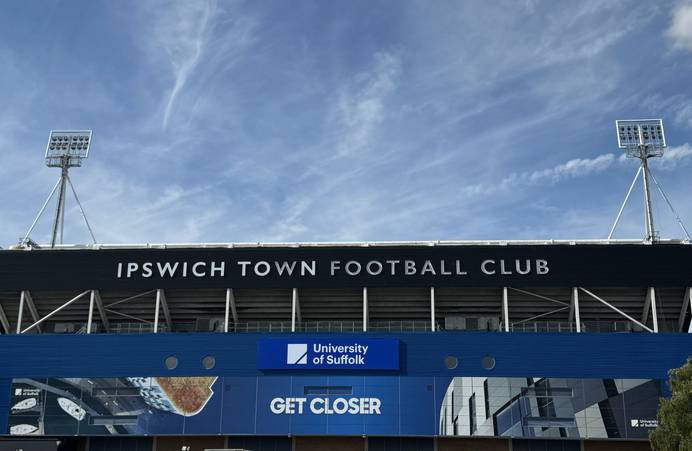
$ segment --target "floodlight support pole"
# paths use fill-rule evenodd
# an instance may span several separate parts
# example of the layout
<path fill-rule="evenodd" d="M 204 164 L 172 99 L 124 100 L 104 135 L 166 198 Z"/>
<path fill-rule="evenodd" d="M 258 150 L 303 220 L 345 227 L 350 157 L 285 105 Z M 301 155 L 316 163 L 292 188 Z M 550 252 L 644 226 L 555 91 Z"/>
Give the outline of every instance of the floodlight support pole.
<path fill-rule="evenodd" d="M 642 171 L 641 165 L 638 169 L 636 174 L 630 186 L 626 196 L 623 202 L 612 226 L 610 232 L 608 236 L 608 240 L 611 239 L 620 219 L 626 205 L 633 189 L 639 176 Z"/>
<path fill-rule="evenodd" d="M 56 243 L 61 245 L 63 241 L 64 211 L 66 188 L 69 167 L 67 157 L 63 157 L 63 160 L 61 168 L 61 176 L 59 184 L 58 200 L 53 225 L 51 239 L 51 247 L 55 247 Z"/>
<path fill-rule="evenodd" d="M 653 173 L 650 170 L 650 175 L 659 192 L 667 204 L 669 208 L 675 217 L 678 223 L 685 235 L 688 240 L 692 240 L 688 231 L 680 216 L 675 209 L 672 204 L 662 187 L 657 180 Z"/>
<path fill-rule="evenodd" d="M 83 208 L 80 202 L 75 189 L 68 174 L 66 178 L 69 185 L 79 208 L 82 216 L 84 220 L 92 239 L 93 243 L 97 245 L 97 242 L 92 229 L 89 223 Z M 62 233 L 61 236 L 62 239 Z"/>
<path fill-rule="evenodd" d="M 645 208 L 645 217 L 646 239 L 649 243 L 653 243 L 655 239 L 654 235 L 655 233 L 649 183 L 649 171 L 647 159 L 649 157 L 646 143 L 645 145 L 641 125 L 637 125 L 639 141 L 639 157 L 643 174 L 643 184 Z"/>
<path fill-rule="evenodd" d="M 29 229 L 22 240 L 20 244 L 27 244 L 30 235 L 46 208 L 51 199 L 52 199 L 55 192 L 61 182 L 61 177 L 56 183 L 50 193 L 48 197 L 41 208 L 38 214 L 32 223 Z"/>
<path fill-rule="evenodd" d="M 643 186 L 644 192 L 646 231 L 648 242 L 653 243 L 655 239 L 655 233 L 650 191 L 649 170 L 646 155 L 641 155 L 641 165 L 643 172 Z"/>

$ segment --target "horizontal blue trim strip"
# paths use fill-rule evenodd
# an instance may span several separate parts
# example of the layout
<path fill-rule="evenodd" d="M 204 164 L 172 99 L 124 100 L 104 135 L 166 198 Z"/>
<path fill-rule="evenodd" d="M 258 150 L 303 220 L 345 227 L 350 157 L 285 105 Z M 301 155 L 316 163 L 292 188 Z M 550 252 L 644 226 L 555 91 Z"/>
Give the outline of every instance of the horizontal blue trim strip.
<path fill-rule="evenodd" d="M 424 333 L 296 334 L 161 333 L 157 334 L 106 334 L 78 335 L 50 334 L 17 336 L 7 335 L 0 336 L 0 378 L 27 377 L 105 377 L 185 375 L 252 376 L 267 374 L 300 375 L 300 370 L 259 371 L 256 367 L 257 340 L 270 338 L 298 340 L 331 339 L 361 339 L 387 338 L 400 340 L 400 375 L 421 376 L 488 376 L 525 377 L 529 376 L 585 378 L 642 378 L 665 379 L 670 368 L 681 366 L 692 351 L 692 334 L 610 333 L 599 334 L 581 333 L 539 333 L 430 332 Z M 457 356 L 459 364 L 454 370 L 447 369 L 444 364 L 444 356 Z M 171 355 L 178 357 L 178 366 L 172 371 L 164 367 L 164 359 Z M 216 366 L 210 370 L 203 370 L 202 357 L 215 356 Z M 480 361 L 487 356 L 495 358 L 495 367 L 485 371 Z M 364 374 L 356 370 L 332 372 L 325 370 L 322 374 Z M 392 375 L 391 371 L 367 371 L 368 375 Z"/>

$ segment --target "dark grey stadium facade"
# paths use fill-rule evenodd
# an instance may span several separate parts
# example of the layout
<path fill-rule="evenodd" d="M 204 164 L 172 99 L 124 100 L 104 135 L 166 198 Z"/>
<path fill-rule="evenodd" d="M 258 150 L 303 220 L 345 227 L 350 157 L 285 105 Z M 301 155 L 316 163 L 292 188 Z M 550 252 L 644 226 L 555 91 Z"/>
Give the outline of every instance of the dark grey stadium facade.
<path fill-rule="evenodd" d="M 648 433 L 657 427 L 658 398 L 670 396 L 665 382 L 668 370 L 682 365 L 692 352 L 692 245 L 682 241 L 559 241 L 137 245 L 0 250 L 0 450 L 158 450 L 193 451 L 210 449 L 289 450 L 621 450 L 649 449 Z"/>

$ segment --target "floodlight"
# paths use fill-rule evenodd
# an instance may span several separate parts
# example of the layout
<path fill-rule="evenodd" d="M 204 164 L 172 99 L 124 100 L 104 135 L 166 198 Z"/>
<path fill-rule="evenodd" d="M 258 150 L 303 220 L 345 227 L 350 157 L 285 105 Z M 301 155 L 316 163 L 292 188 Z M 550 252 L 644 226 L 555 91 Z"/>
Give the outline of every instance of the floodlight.
<path fill-rule="evenodd" d="M 662 120 L 658 119 L 642 119 L 638 120 L 616 120 L 616 130 L 619 148 L 624 149 L 627 157 L 640 159 L 640 165 L 612 226 L 608 239 L 611 238 L 620 218 L 631 193 L 640 175 L 642 175 L 645 213 L 645 223 L 646 241 L 653 244 L 658 238 L 658 233 L 654 227 L 653 209 L 651 204 L 650 177 L 654 182 L 658 190 L 670 208 L 688 240 L 690 236 L 685 226 L 660 185 L 652 174 L 648 165 L 648 158 L 662 156 L 667 145 Z"/>
<path fill-rule="evenodd" d="M 640 158 L 659 157 L 663 155 L 664 148 L 666 147 L 665 135 L 661 119 L 644 119 L 640 120 L 616 120 L 616 129 L 619 148 L 624 149 L 628 157 L 633 158 Z"/>
<path fill-rule="evenodd" d="M 52 130 L 46 146 L 45 161 L 47 166 L 61 168 L 61 175 L 40 211 L 25 236 L 21 241 L 21 245 L 29 245 L 30 241 L 29 235 L 55 193 L 58 192 L 57 206 L 53 223 L 51 239 L 51 247 L 63 243 L 63 234 L 66 192 L 68 185 L 74 196 L 83 218 L 94 242 L 96 241 L 69 175 L 69 168 L 81 166 L 83 160 L 88 157 L 92 139 L 92 130 Z"/>
<path fill-rule="evenodd" d="M 80 167 L 82 160 L 87 158 L 91 142 L 92 130 L 72 131 L 57 131 L 55 130 L 50 132 L 45 158 L 47 167 Z"/>

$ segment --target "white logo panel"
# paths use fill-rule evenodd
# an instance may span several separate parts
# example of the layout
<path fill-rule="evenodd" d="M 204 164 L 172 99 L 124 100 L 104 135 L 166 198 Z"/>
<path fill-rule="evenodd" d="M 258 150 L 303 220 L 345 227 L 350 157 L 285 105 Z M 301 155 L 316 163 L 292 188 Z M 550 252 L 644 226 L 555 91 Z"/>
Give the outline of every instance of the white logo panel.
<path fill-rule="evenodd" d="M 287 346 L 287 364 L 292 365 L 306 365 L 307 363 L 308 344 L 302 344 L 288 343 Z"/>

